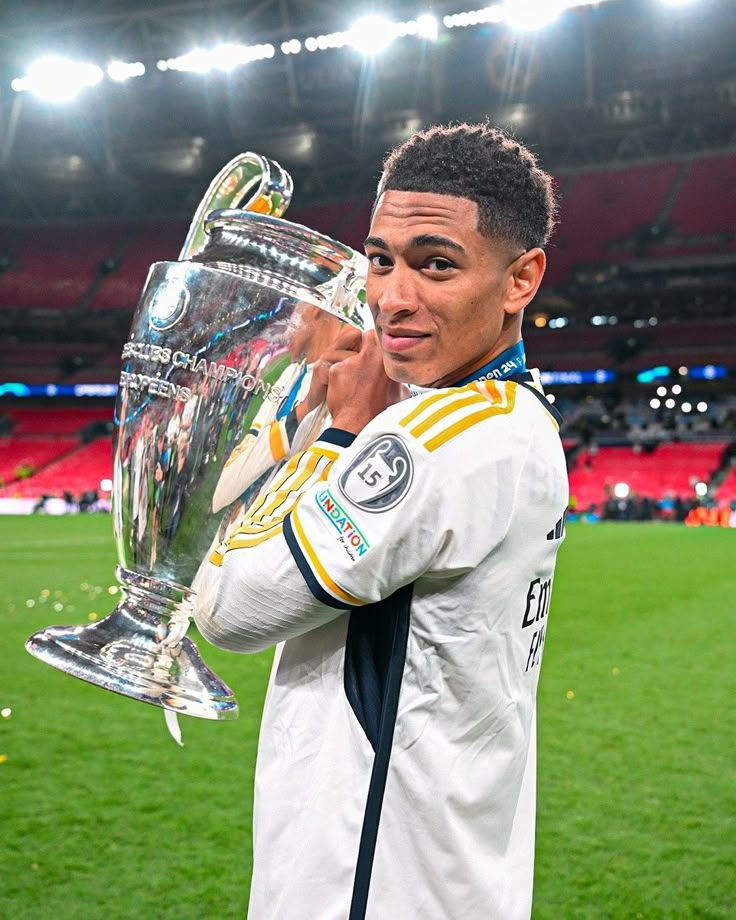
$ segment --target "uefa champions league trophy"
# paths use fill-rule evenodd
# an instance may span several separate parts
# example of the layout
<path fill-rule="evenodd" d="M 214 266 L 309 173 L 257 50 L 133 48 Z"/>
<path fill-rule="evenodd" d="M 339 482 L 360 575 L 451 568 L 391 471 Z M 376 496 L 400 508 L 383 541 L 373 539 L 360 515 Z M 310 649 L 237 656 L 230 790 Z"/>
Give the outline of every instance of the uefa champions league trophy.
<path fill-rule="evenodd" d="M 271 449 L 283 425 L 289 424 L 309 382 L 310 364 L 296 343 L 305 339 L 304 315 L 322 310 L 362 330 L 370 323 L 364 292 L 366 258 L 332 239 L 280 218 L 291 198 L 291 178 L 277 163 L 246 153 L 229 163 L 212 183 L 193 221 L 179 261 L 152 264 L 122 355 L 123 361 L 115 412 L 113 514 L 123 599 L 109 616 L 91 625 L 47 627 L 26 642 L 28 652 L 62 671 L 112 691 L 164 708 L 173 735 L 171 712 L 218 720 L 236 719 L 239 710 L 232 692 L 203 662 L 194 643 L 185 634 L 190 623 L 199 566 L 273 476 L 283 457 Z M 312 443 L 326 422 L 324 405 L 301 419 L 290 450 Z"/>

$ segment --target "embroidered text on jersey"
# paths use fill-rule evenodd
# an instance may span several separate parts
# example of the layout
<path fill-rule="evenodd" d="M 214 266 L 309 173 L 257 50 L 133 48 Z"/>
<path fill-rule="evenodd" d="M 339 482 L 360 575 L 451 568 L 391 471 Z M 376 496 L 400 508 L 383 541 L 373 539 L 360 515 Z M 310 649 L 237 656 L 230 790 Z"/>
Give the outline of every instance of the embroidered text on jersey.
<path fill-rule="evenodd" d="M 339 541 L 349 556 L 353 561 L 366 553 L 371 546 L 355 523 L 333 496 L 329 489 L 325 488 L 316 493 L 315 500 L 317 505 L 339 534 Z"/>

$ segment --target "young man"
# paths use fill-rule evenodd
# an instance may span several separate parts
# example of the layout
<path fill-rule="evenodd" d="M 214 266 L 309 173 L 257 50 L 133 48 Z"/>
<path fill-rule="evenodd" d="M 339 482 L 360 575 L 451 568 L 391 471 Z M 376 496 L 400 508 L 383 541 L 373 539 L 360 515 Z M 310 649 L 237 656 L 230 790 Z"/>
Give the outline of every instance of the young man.
<path fill-rule="evenodd" d="M 292 459 L 231 539 L 214 553 L 201 592 L 197 623 L 210 642 L 237 651 L 257 651 L 279 642 L 261 728 L 255 796 L 255 856 L 249 916 L 254 920 L 415 920 L 518 920 L 531 911 L 535 807 L 535 699 L 556 553 L 563 534 L 568 482 L 556 415 L 525 365 L 520 319 L 541 281 L 554 208 L 550 181 L 526 149 L 491 127 L 463 125 L 419 133 L 387 158 L 365 249 L 370 263 L 368 295 L 377 333 L 344 333 L 345 356 L 329 372 L 327 399 L 334 422 L 314 446 Z M 408 400 L 406 382 L 424 389 Z"/>

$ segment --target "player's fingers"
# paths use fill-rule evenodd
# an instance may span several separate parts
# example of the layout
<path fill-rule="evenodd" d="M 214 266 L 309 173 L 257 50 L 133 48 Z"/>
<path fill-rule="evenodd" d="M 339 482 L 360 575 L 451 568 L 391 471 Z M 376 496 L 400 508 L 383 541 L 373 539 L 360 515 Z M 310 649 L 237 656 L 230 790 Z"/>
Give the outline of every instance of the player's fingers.
<path fill-rule="evenodd" d="M 361 349 L 367 351 L 372 351 L 380 348 L 377 335 L 374 330 L 371 330 L 362 334 L 362 338 Z"/>
<path fill-rule="evenodd" d="M 359 352 L 351 349 L 330 349 L 320 358 L 320 362 L 331 365 L 339 363 L 347 359 L 355 357 Z"/>
<path fill-rule="evenodd" d="M 331 347 L 342 350 L 359 351 L 361 347 L 363 335 L 359 330 L 351 326 L 346 326 L 340 332 L 335 339 Z"/>

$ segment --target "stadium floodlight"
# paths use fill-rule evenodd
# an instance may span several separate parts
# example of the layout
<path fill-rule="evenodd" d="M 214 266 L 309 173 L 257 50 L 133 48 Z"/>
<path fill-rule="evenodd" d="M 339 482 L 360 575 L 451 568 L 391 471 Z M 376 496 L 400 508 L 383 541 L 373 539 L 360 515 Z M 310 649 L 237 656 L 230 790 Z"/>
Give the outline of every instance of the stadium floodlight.
<path fill-rule="evenodd" d="M 212 68 L 211 52 L 201 48 L 196 48 L 191 51 L 183 55 L 158 63 L 159 69 L 204 74 L 209 73 Z"/>
<path fill-rule="evenodd" d="M 655 410 L 660 408 L 661 404 L 661 400 L 655 397 L 651 399 L 649 404 L 651 408 L 655 409 Z"/>
<path fill-rule="evenodd" d="M 81 90 L 98 84 L 103 79 L 103 70 L 98 66 L 87 62 L 75 61 L 60 56 L 50 55 L 36 61 L 29 67 L 26 77 L 13 79 L 11 86 L 15 92 L 28 91 L 39 98 L 51 102 L 65 102 L 73 100 Z"/>
<path fill-rule="evenodd" d="M 698 411 L 702 413 L 706 412 L 708 408 L 708 404 L 704 401 L 699 401 L 696 407 Z"/>
<path fill-rule="evenodd" d="M 663 386 L 659 386 L 656 391 L 658 396 L 662 397 L 666 396 L 667 392 L 667 388 Z"/>
<path fill-rule="evenodd" d="M 691 412 L 692 410 L 692 404 L 686 401 L 682 403 L 681 407 L 681 411 L 686 414 Z"/>
<path fill-rule="evenodd" d="M 503 5 L 504 19 L 511 28 L 518 31 L 536 31 L 556 21 L 568 4 L 561 0 L 505 0 Z"/>
<path fill-rule="evenodd" d="M 432 41 L 436 41 L 438 37 L 439 27 L 438 19 L 430 13 L 419 15 L 416 21 L 416 34 L 420 37 Z"/>
<path fill-rule="evenodd" d="M 129 79 L 139 77 L 144 75 L 146 70 L 145 65 L 141 62 L 126 62 L 117 60 L 113 60 L 108 65 L 106 69 L 108 77 L 115 82 L 125 82 Z"/>
<path fill-rule="evenodd" d="M 301 52 L 302 48 L 302 44 L 300 40 L 296 39 L 292 39 L 288 41 L 282 42 L 280 47 L 283 54 L 287 55 L 290 54 L 297 54 Z"/>
<path fill-rule="evenodd" d="M 630 487 L 628 483 L 620 482 L 615 484 L 613 492 L 615 497 L 619 499 L 624 499 L 628 497 L 630 492 Z"/>
<path fill-rule="evenodd" d="M 465 27 L 478 25 L 488 23 L 499 23 L 503 21 L 505 17 L 504 7 L 500 2 L 492 6 L 481 9 L 453 14 L 447 15 L 443 17 L 443 23 L 446 28 Z"/>
<path fill-rule="evenodd" d="M 675 408 L 676 403 L 674 399 L 672 398 L 668 398 L 665 402 L 665 407 L 669 409 L 671 409 Z"/>
<path fill-rule="evenodd" d="M 275 48 L 271 43 L 252 45 L 248 45 L 237 43 L 221 43 L 211 49 L 197 48 L 183 55 L 157 62 L 157 67 L 163 71 L 172 70 L 182 72 L 196 73 L 205 75 L 213 70 L 217 70 L 228 73 L 237 68 L 258 60 L 272 58 L 275 54 Z"/>
<path fill-rule="evenodd" d="M 357 50 L 366 55 L 371 56 L 375 55 L 386 49 L 393 41 L 397 34 L 397 27 L 395 23 L 380 15 L 368 15 L 356 21 L 348 33 L 348 43 Z"/>
<path fill-rule="evenodd" d="M 679 395 L 682 391 L 682 387 L 680 384 L 676 384 L 671 387 L 671 393 L 674 395 Z"/>
<path fill-rule="evenodd" d="M 218 69 L 227 73 L 247 63 L 251 60 L 250 52 L 247 45 L 235 43 L 221 43 L 210 51 L 211 65 L 213 69 Z"/>

